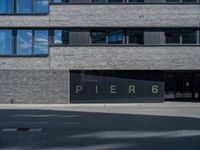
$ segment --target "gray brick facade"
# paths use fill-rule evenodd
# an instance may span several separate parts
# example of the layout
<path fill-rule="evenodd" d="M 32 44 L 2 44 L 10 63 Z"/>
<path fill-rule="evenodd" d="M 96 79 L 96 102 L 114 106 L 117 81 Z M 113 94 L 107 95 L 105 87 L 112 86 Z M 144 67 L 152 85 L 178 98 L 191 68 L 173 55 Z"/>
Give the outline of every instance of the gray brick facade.
<path fill-rule="evenodd" d="M 39 70 L 0 70 L 0 102 L 3 103 L 45 103 L 69 103 L 69 91 L 68 87 L 69 82 L 68 77 L 69 79 L 69 72 L 67 71 L 59 70 L 55 71 L 45 70 L 47 71 Z"/>
<path fill-rule="evenodd" d="M 53 46 L 49 48 L 49 57 L 0 57 L 0 103 L 69 103 L 70 99 L 69 90 L 69 71 L 72 70 L 154 70 L 200 70 L 200 46 L 192 46 L 65 46 Z M 92 5 L 86 4 L 82 5 L 78 4 L 72 4 L 68 5 L 50 5 L 50 10 L 49 15 L 18 15 L 6 15 L 0 16 L 0 28 L 9 27 L 94 27 L 200 27 L 200 5 L 191 4 L 187 5 L 180 4 L 166 5 L 153 4 L 137 5 Z"/>

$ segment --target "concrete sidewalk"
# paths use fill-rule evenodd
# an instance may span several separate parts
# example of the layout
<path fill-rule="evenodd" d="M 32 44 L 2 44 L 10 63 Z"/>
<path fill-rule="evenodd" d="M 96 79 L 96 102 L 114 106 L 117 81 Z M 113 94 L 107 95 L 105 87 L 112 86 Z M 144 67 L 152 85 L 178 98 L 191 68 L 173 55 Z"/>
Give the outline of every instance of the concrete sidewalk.
<path fill-rule="evenodd" d="M 112 104 L 0 104 L 0 109 L 5 109 L 10 110 L 14 109 L 19 110 L 17 109 L 26 110 L 48 110 L 67 111 L 73 111 L 94 112 L 108 113 L 129 114 L 144 114 L 170 116 L 176 116 L 191 117 L 200 118 L 200 103 L 190 102 L 167 102 L 163 103 L 142 103 Z"/>

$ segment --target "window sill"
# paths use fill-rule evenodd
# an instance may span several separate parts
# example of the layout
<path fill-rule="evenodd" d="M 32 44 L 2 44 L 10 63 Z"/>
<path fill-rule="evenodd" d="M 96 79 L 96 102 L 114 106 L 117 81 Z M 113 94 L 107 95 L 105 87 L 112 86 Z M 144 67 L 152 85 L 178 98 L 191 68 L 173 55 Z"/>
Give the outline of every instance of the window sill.
<path fill-rule="evenodd" d="M 46 54 L 44 55 L 0 55 L 0 58 L 4 58 L 11 57 L 15 58 L 20 57 L 30 57 L 34 58 L 41 57 L 47 57 L 50 55 Z"/>
<path fill-rule="evenodd" d="M 172 44 L 158 45 L 141 45 L 137 44 L 139 45 L 133 44 L 108 44 L 110 45 L 106 44 L 94 44 L 92 45 L 48 45 L 51 47 L 97 47 L 95 46 L 100 47 L 119 47 L 117 46 L 122 47 L 152 47 L 150 46 L 155 47 L 168 47 L 172 46 L 177 47 L 186 47 L 184 46 L 191 47 L 199 47 L 200 45 L 200 44 L 186 44 L 182 45 L 178 44 L 180 45 L 176 44 Z"/>
<path fill-rule="evenodd" d="M 14 14 L 6 13 L 8 14 L 0 13 L 0 16 L 46 16 L 50 14 L 48 13 L 33 13 L 29 14 L 31 13 L 18 14 Z"/>

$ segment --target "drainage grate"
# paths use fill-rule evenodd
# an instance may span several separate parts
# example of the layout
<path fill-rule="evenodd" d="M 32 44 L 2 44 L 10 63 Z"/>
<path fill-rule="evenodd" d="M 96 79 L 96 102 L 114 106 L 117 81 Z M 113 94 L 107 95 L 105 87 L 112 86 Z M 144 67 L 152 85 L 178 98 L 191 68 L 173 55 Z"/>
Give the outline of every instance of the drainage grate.
<path fill-rule="evenodd" d="M 43 130 L 40 128 L 5 128 L 0 131 L 2 132 L 40 132 Z"/>

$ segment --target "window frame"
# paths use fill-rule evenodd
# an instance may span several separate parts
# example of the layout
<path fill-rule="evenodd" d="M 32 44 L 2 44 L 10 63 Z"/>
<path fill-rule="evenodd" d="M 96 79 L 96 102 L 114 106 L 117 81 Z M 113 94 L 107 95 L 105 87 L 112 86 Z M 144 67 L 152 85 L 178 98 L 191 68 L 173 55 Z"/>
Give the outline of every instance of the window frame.
<path fill-rule="evenodd" d="M 11 13 L 5 12 L 6 13 L 0 12 L 0 16 L 3 15 L 11 15 L 15 13 L 15 0 L 11 0 L 12 2 L 12 12 Z"/>
<path fill-rule="evenodd" d="M 12 0 L 13 6 L 13 12 L 11 13 L 0 13 L 0 16 L 5 16 L 6 15 L 13 16 L 11 15 L 16 16 L 22 16 L 26 15 L 30 16 L 41 15 L 48 15 L 49 13 L 50 8 L 50 4 L 49 0 L 44 0 L 48 2 L 48 11 L 46 12 L 35 12 L 36 8 L 35 10 L 35 0 L 31 0 L 32 2 L 32 12 L 28 13 L 23 13 L 17 12 L 17 0 Z"/>
<path fill-rule="evenodd" d="M 13 45 L 12 46 L 12 54 L 10 55 L 6 55 L 0 54 L 0 57 L 47 57 L 49 56 L 50 48 L 49 39 L 50 35 L 49 33 L 49 29 L 36 28 L 32 29 L 34 28 L 24 28 L 14 29 L 0 28 L 0 30 L 11 30 L 12 32 L 12 41 Z M 32 30 L 32 53 L 28 55 L 26 53 L 25 55 L 17 54 L 17 31 L 19 30 Z M 48 33 L 47 40 L 48 38 L 48 49 L 47 54 L 36 54 L 34 53 L 35 37 L 35 31 L 38 30 L 46 30 Z"/>

